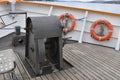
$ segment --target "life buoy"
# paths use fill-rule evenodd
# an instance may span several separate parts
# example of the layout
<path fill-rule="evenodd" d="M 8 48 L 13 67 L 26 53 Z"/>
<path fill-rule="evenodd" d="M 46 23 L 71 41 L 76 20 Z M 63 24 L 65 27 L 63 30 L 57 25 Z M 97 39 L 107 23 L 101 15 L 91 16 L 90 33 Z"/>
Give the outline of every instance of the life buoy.
<path fill-rule="evenodd" d="M 65 14 L 61 14 L 59 17 L 60 21 L 61 20 L 67 15 L 70 20 L 72 20 L 72 21 L 69 27 L 65 28 L 64 27 L 62 31 L 64 32 L 68 32 L 73 30 L 76 24 L 74 16 L 70 13 L 63 13 Z"/>
<path fill-rule="evenodd" d="M 107 20 L 103 20 L 99 19 L 100 20 L 96 20 L 91 26 L 90 32 L 92 37 L 97 40 L 102 41 L 108 40 L 112 35 L 113 28 L 111 23 Z M 107 26 L 108 30 L 107 34 L 103 36 L 98 36 L 94 30 L 97 25 L 100 24 L 103 23 Z"/>

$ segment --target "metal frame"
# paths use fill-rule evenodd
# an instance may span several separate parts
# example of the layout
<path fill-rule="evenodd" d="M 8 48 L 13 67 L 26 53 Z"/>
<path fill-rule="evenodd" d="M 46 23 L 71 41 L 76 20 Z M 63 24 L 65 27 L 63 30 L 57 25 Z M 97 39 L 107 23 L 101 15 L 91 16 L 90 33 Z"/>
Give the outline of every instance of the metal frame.
<path fill-rule="evenodd" d="M 44 68 L 48 67 L 52 67 L 52 69 L 54 68 L 55 70 L 54 71 L 58 70 L 57 69 L 61 70 L 62 68 L 63 63 L 62 62 L 63 57 L 62 56 L 62 34 L 61 30 L 62 30 L 61 24 L 57 17 L 53 16 L 48 16 L 50 17 L 38 17 L 40 18 L 32 17 L 27 19 L 26 36 L 26 52 L 25 57 L 26 55 L 26 60 L 31 67 L 35 73 L 35 75 L 39 75 L 43 74 L 44 70 Z M 52 44 L 52 48 L 54 48 L 53 52 L 51 49 L 50 50 L 49 52 L 48 48 L 51 48 L 46 46 L 51 46 Z M 57 25 L 55 26 L 54 27 L 54 22 Z M 55 55 L 53 59 L 52 57 L 51 56 Z M 51 57 L 48 59 L 47 54 L 49 57 Z M 52 59 L 50 62 L 50 59 L 51 58 Z M 52 22 L 51 20 L 52 18 Z M 37 21 L 37 25 L 36 23 Z M 57 47 L 54 47 L 55 46 Z"/>

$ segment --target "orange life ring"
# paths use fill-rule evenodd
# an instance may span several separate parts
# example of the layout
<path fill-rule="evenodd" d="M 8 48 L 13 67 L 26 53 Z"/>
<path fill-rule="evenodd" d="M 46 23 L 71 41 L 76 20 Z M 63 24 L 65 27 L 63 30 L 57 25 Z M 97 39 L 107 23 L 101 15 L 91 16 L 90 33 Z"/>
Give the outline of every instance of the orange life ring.
<path fill-rule="evenodd" d="M 93 38 L 100 41 L 104 41 L 109 39 L 112 35 L 113 28 L 111 23 L 107 20 L 103 20 L 99 19 L 100 20 L 96 20 L 91 26 L 91 28 L 90 32 Z M 98 36 L 94 30 L 97 25 L 100 24 L 103 23 L 107 26 L 108 30 L 107 34 L 103 36 Z"/>
<path fill-rule="evenodd" d="M 69 27 L 65 28 L 64 27 L 62 31 L 64 32 L 68 32 L 73 30 L 76 24 L 74 16 L 72 14 L 68 13 L 64 13 L 65 14 L 61 14 L 59 17 L 60 20 L 62 20 L 66 15 L 67 14 L 67 16 L 68 16 L 71 21 L 72 19 L 71 25 Z"/>

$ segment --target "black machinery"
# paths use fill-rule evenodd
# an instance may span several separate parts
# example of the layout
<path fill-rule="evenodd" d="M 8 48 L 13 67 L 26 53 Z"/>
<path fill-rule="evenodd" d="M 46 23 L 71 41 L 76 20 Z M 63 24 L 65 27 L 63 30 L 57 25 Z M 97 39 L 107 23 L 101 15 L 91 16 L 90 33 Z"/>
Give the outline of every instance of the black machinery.
<path fill-rule="evenodd" d="M 62 31 L 61 33 L 62 29 L 61 24 L 59 20 L 56 16 L 50 16 L 48 17 L 31 17 L 27 18 L 26 36 L 26 53 L 25 58 L 26 56 L 26 61 L 28 62 L 32 69 L 35 73 L 35 75 L 39 75 L 44 74 L 50 71 L 50 72 L 52 71 L 61 70 L 62 68 L 63 63 L 62 48 L 63 44 L 62 46 Z"/>
<path fill-rule="evenodd" d="M 14 47 L 18 45 L 25 44 L 25 38 L 26 40 L 25 34 L 22 34 L 20 30 L 22 28 L 19 26 L 15 26 L 15 31 L 16 31 L 14 35 L 13 36 L 12 40 L 12 44 Z"/>

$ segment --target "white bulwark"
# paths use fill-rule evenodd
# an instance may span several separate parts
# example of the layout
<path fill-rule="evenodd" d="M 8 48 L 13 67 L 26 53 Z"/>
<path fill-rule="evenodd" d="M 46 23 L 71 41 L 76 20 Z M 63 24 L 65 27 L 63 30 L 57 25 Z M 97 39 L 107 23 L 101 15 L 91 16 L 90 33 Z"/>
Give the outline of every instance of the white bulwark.
<path fill-rule="evenodd" d="M 68 5 L 70 6 L 65 6 L 58 4 L 54 4 L 47 2 L 48 3 L 42 2 L 29 2 L 25 1 L 21 2 L 16 2 L 15 11 L 26 12 L 27 12 L 27 16 L 30 17 L 48 16 L 58 16 L 62 14 L 63 13 L 71 13 L 76 19 L 85 18 L 79 21 L 76 21 L 76 25 L 73 31 L 67 33 L 66 37 L 73 37 L 69 39 L 77 41 L 80 43 L 85 42 L 93 44 L 102 45 L 100 46 L 105 46 L 113 48 L 115 48 L 115 50 L 119 50 L 120 48 L 120 14 L 118 13 L 99 10 L 89 9 L 77 7 L 73 6 L 75 7 Z M 113 26 L 113 33 L 111 38 L 105 41 L 98 41 L 91 37 L 90 30 L 91 24 L 95 21 L 99 19 L 105 19 L 109 21 Z M 18 22 L 14 24 L 7 27 L 5 28 L 14 28 L 16 26 L 22 26 L 20 27 L 25 28 L 26 24 L 25 15 L 23 14 L 16 14 L 14 19 L 12 16 L 12 15 L 7 16 L 3 16 L 2 18 L 6 24 L 12 23 L 12 22 L 16 21 Z M 10 12 L 11 11 L 10 6 L 12 6 L 8 3 L 4 2 L 5 3 L 0 3 L 0 15 L 6 14 Z M 6 36 L 7 35 L 14 31 L 14 29 L 8 30 L 4 29 L 0 29 L 0 37 Z M 104 26 L 104 36 L 107 32 L 108 31 L 106 26 Z M 98 26 L 95 30 L 97 34 L 99 32 L 100 28 L 100 26 Z M 25 32 L 23 29 L 22 32 Z M 0 21 L 1 22 L 2 22 L 1 18 Z"/>

